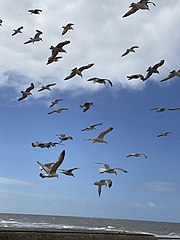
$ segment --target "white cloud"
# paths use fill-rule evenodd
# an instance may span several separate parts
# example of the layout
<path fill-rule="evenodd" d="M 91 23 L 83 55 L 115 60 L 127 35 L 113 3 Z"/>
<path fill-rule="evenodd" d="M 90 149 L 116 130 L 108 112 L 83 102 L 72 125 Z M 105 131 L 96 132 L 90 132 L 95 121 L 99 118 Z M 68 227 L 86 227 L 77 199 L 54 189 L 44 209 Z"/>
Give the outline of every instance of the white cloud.
<path fill-rule="evenodd" d="M 151 181 L 153 182 L 148 182 L 143 185 L 148 189 L 152 191 L 162 192 L 166 192 L 173 191 L 174 187 L 174 184 L 170 182 L 160 181 Z"/>
<path fill-rule="evenodd" d="M 153 202 L 148 202 L 142 203 L 138 202 L 134 204 L 135 207 L 145 209 L 149 209 L 162 208 L 162 205 L 159 205 Z"/>
<path fill-rule="evenodd" d="M 0 184 L 7 185 L 33 185 L 31 183 L 26 181 L 17 179 L 11 178 L 0 177 Z"/>
<path fill-rule="evenodd" d="M 132 81 L 128 81 L 126 76 L 137 73 L 145 74 L 147 68 L 165 58 L 165 63 L 160 69 L 160 76 L 155 73 L 153 79 L 159 81 L 159 78 L 165 77 L 171 70 L 179 68 L 179 45 L 180 37 L 177 31 L 173 31 L 173 29 L 178 29 L 180 22 L 178 9 L 180 8 L 180 2 L 175 0 L 156 2 L 156 7 L 150 5 L 150 11 L 141 10 L 126 18 L 121 17 L 129 8 L 130 2 L 124 1 L 117 2 L 101 1 L 73 0 L 59 2 L 58 0 L 48 0 L 38 3 L 34 0 L 30 2 L 22 0 L 19 0 L 18 3 L 7 0 L 5 4 L 0 2 L 3 22 L 1 29 L 1 41 L 0 48 L 1 56 L 0 63 L 1 67 L 0 78 L 0 86 L 12 86 L 20 92 L 23 88 L 27 86 L 27 82 L 42 83 L 48 83 L 52 81 L 57 81 L 57 88 L 61 87 L 61 90 L 73 89 L 85 89 L 96 90 L 103 86 L 95 85 L 86 81 L 87 78 L 96 76 L 111 79 L 116 87 L 142 88 L 145 84 L 138 80 Z M 56 45 L 59 41 L 69 40 L 72 42 L 65 47 L 67 53 L 62 54 L 63 58 L 59 62 L 46 66 L 47 59 L 50 55 L 49 46 Z M 72 68 L 81 66 L 92 62 L 95 63 L 94 67 L 88 70 L 84 71 L 84 78 L 77 77 L 66 82 L 62 80 L 70 73 Z M 34 35 L 36 29 L 43 30 L 43 42 L 27 45 L 22 44 L 27 40 Z M 122 59 L 120 56 L 125 50 L 132 45 L 140 45 L 135 54 L 132 53 Z M 65 35 L 61 37 L 62 26 L 69 22 L 74 22 L 74 30 L 69 32 Z M 4 74 L 6 72 L 11 72 L 12 77 L 15 72 L 25 78 L 10 81 Z M 24 26 L 23 33 L 13 37 L 11 36 L 13 29 L 22 25 Z M 27 9 L 42 8 L 43 12 L 39 16 L 29 14 Z"/>

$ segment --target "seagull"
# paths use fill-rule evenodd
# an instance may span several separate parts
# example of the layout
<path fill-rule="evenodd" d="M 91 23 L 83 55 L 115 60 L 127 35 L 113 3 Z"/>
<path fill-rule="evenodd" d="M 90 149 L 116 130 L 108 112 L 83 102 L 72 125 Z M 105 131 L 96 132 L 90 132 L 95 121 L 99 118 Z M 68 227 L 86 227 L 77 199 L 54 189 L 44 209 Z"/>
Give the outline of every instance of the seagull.
<path fill-rule="evenodd" d="M 112 181 L 109 179 L 104 179 L 106 180 L 102 179 L 102 180 L 97 181 L 93 184 L 97 186 L 98 186 L 98 194 L 100 198 L 102 186 L 105 185 L 103 186 L 108 186 L 110 188 L 112 185 Z"/>
<path fill-rule="evenodd" d="M 63 141 L 72 140 L 73 140 L 73 137 L 71 136 L 67 136 L 64 134 L 56 134 L 56 136 L 60 135 L 59 139 L 61 140 L 60 143 Z"/>
<path fill-rule="evenodd" d="M 92 102 L 86 102 L 82 105 L 79 106 L 82 108 L 83 108 L 83 112 L 85 112 L 92 106 L 94 106 Z"/>
<path fill-rule="evenodd" d="M 0 19 L 0 26 L 2 26 L 3 21 L 4 20 Z"/>
<path fill-rule="evenodd" d="M 18 27 L 18 28 L 13 30 L 14 32 L 12 33 L 12 37 L 13 36 L 19 33 L 22 33 L 21 29 L 22 31 L 23 27 L 23 26 L 22 26 Z"/>
<path fill-rule="evenodd" d="M 168 80 L 176 76 L 179 77 L 180 77 L 180 68 L 178 71 L 174 70 L 171 71 L 168 76 L 160 81 L 161 82 L 167 81 Z"/>
<path fill-rule="evenodd" d="M 162 133 L 161 132 L 158 136 L 157 134 L 157 137 L 166 136 L 170 136 L 168 135 L 172 134 L 172 132 L 166 132 Z"/>
<path fill-rule="evenodd" d="M 158 113 L 161 112 L 165 112 L 163 111 L 167 110 L 167 108 L 163 108 L 155 107 L 157 108 L 153 108 L 149 110 L 154 110 Z M 169 108 L 168 110 L 170 110 Z"/>
<path fill-rule="evenodd" d="M 161 60 L 160 62 L 156 64 L 152 67 L 151 66 L 147 69 L 146 73 L 147 71 L 147 74 L 145 78 L 144 77 L 144 81 L 148 79 L 153 73 L 158 73 L 159 75 L 159 71 L 157 69 L 164 64 L 165 60 Z"/>
<path fill-rule="evenodd" d="M 122 16 L 123 18 L 128 16 L 138 11 L 139 10 L 150 10 L 148 4 L 148 3 L 152 3 L 155 7 L 156 6 L 154 2 L 151 2 L 147 0 L 141 0 L 138 2 L 134 3 L 134 2 L 128 7 L 132 8 Z"/>
<path fill-rule="evenodd" d="M 65 110 L 70 110 L 67 108 L 58 108 L 60 109 L 56 109 L 50 112 L 48 112 L 48 114 L 57 113 L 59 113 Z"/>
<path fill-rule="evenodd" d="M 42 169 L 47 173 L 45 174 L 40 173 L 39 176 L 43 178 L 48 178 L 57 177 L 58 179 L 58 174 L 56 172 L 58 168 L 62 163 L 64 159 L 65 155 L 65 150 L 63 150 L 59 156 L 57 162 L 56 161 L 53 165 L 52 164 L 50 168 L 47 167 L 43 164 L 37 161 L 37 162 Z"/>
<path fill-rule="evenodd" d="M 72 168 L 67 170 L 61 169 L 61 173 L 62 173 L 68 176 L 73 176 L 74 178 L 74 174 L 71 172 L 80 168 Z"/>
<path fill-rule="evenodd" d="M 48 142 L 46 143 L 37 141 L 37 142 L 32 143 L 32 147 L 33 147 L 48 148 L 56 146 L 56 145 L 61 143 L 56 142 Z"/>
<path fill-rule="evenodd" d="M 133 50 L 140 47 L 138 46 L 132 46 L 132 47 L 127 49 L 121 56 L 122 57 L 123 57 L 130 53 L 130 52 L 134 52 L 135 54 L 135 50 Z"/>
<path fill-rule="evenodd" d="M 53 101 L 52 101 L 49 107 L 52 107 L 57 104 L 64 99 L 57 99 Z"/>
<path fill-rule="evenodd" d="M 31 9 L 27 11 L 30 12 L 32 14 L 41 14 L 39 13 L 43 11 L 40 9 Z"/>
<path fill-rule="evenodd" d="M 62 35 L 66 34 L 69 30 L 73 30 L 73 27 L 71 27 L 75 24 L 71 23 L 69 23 L 65 26 L 62 26 L 63 29 L 62 34 Z"/>
<path fill-rule="evenodd" d="M 84 139 L 90 141 L 94 143 L 97 142 L 102 143 L 106 143 L 107 145 L 107 141 L 103 139 L 105 138 L 104 137 L 105 135 L 113 130 L 113 127 L 111 127 L 109 128 L 98 135 L 97 137 L 89 139 Z"/>
<path fill-rule="evenodd" d="M 55 84 L 57 83 L 54 83 L 50 84 L 44 85 L 37 91 L 39 92 L 44 90 L 48 90 L 51 91 L 50 87 L 53 86 L 57 85 Z"/>
<path fill-rule="evenodd" d="M 28 87 L 25 91 L 21 91 L 22 95 L 23 96 L 19 98 L 18 101 L 20 101 L 26 98 L 28 96 L 33 94 L 30 92 L 30 91 L 34 89 L 34 85 L 35 84 L 31 83 L 30 87 Z"/>
<path fill-rule="evenodd" d="M 125 157 L 138 157 L 142 156 L 146 158 L 148 157 L 143 153 L 131 153 Z"/>
<path fill-rule="evenodd" d="M 83 71 L 90 68 L 94 65 L 94 63 L 90 63 L 90 64 L 82 66 L 78 68 L 76 67 L 72 69 L 70 74 L 66 77 L 65 76 L 64 80 L 68 80 L 72 78 L 77 75 L 81 76 L 82 77 L 83 77 L 82 72 Z"/>
<path fill-rule="evenodd" d="M 43 32 L 39 30 L 36 30 L 37 33 L 35 34 L 33 38 L 29 38 L 31 39 L 23 43 L 26 44 L 33 43 L 34 45 L 34 43 L 39 41 L 43 41 L 43 40 L 40 36 L 42 33 L 43 35 Z"/>
<path fill-rule="evenodd" d="M 86 81 L 91 81 L 95 84 L 96 83 L 104 84 L 105 85 L 107 81 L 109 83 L 112 88 L 113 85 L 111 80 L 102 78 L 94 77 L 95 78 L 91 78 Z"/>
<path fill-rule="evenodd" d="M 59 43 L 54 47 L 55 46 L 50 46 L 50 51 L 51 49 L 52 53 L 51 57 L 54 58 L 56 57 L 59 52 L 65 52 L 66 54 L 66 50 L 62 48 L 66 45 L 71 43 L 69 42 L 71 41 L 67 40 Z"/>
<path fill-rule="evenodd" d="M 86 131 L 95 130 L 97 128 L 95 127 L 103 124 L 101 123 L 96 124 L 90 125 L 90 126 L 83 129 L 80 131 Z"/>
<path fill-rule="evenodd" d="M 60 58 L 61 60 L 62 56 L 53 56 L 53 55 L 49 57 L 47 62 L 46 65 L 50 64 L 54 62 L 58 62 Z"/>
<path fill-rule="evenodd" d="M 103 168 L 99 168 L 100 175 L 101 174 L 106 172 L 107 173 L 114 173 L 116 176 L 117 174 L 116 170 L 119 170 L 125 173 L 127 173 L 127 171 L 125 169 L 121 168 L 112 168 L 108 165 L 110 164 L 102 163 L 97 163 L 96 161 L 96 164 L 101 164 L 105 167 Z"/>
<path fill-rule="evenodd" d="M 144 76 L 141 74 L 135 74 L 127 76 L 128 80 L 136 79 L 140 78 L 140 80 L 144 81 Z"/>

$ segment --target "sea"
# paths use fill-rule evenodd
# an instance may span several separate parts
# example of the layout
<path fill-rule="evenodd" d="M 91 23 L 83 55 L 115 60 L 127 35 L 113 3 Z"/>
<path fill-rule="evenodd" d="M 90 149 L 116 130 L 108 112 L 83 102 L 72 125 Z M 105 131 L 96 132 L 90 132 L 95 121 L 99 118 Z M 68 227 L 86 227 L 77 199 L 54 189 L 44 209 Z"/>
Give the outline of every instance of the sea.
<path fill-rule="evenodd" d="M 118 219 L 106 218 L 99 218 L 81 217 L 59 216 L 40 215 L 18 214 L 10 214 L 0 213 L 0 228 L 10 228 L 14 229 L 25 228 L 52 229 L 56 229 L 87 230 L 112 231 L 135 233 L 152 234 L 158 238 L 156 239 L 180 239 L 180 223 L 159 222 L 151 221 L 129 220 Z"/>

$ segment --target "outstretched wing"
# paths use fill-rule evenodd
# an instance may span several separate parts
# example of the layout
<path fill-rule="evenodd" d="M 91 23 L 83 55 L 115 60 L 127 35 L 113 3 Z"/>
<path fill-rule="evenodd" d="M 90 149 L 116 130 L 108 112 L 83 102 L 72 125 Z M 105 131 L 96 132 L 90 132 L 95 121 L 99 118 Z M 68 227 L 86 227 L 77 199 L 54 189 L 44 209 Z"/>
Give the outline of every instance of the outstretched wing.
<path fill-rule="evenodd" d="M 128 48 L 121 56 L 122 57 L 126 56 L 129 52 Z"/>
<path fill-rule="evenodd" d="M 168 80 L 176 76 L 175 75 L 173 72 L 174 71 L 170 72 L 168 76 L 160 81 L 161 82 L 167 81 Z"/>
<path fill-rule="evenodd" d="M 112 181 L 109 179 L 106 180 L 106 181 L 109 188 L 112 186 Z"/>
<path fill-rule="evenodd" d="M 126 170 L 122 168 L 114 168 L 115 170 L 119 170 L 123 172 L 127 173 L 127 170 Z"/>
<path fill-rule="evenodd" d="M 44 33 L 43 32 L 39 30 L 36 30 L 37 33 L 34 35 L 34 38 L 39 38 L 40 35 Z"/>
<path fill-rule="evenodd" d="M 31 83 L 31 86 L 26 89 L 25 92 L 29 92 L 34 89 L 34 83 Z"/>
<path fill-rule="evenodd" d="M 63 150 L 59 156 L 58 160 L 55 164 L 54 162 L 54 166 L 53 164 L 50 171 L 50 173 L 55 173 L 57 169 L 62 163 L 64 159 L 65 155 L 65 150 Z"/>
<path fill-rule="evenodd" d="M 46 87 L 50 87 L 56 85 L 56 83 L 51 83 L 53 84 L 47 84 Z"/>
<path fill-rule="evenodd" d="M 70 41 L 68 40 L 61 42 L 56 45 L 56 48 L 61 48 L 66 45 L 70 43 Z"/>
<path fill-rule="evenodd" d="M 139 10 L 139 8 L 135 6 L 133 7 L 132 8 L 132 9 L 125 13 L 122 17 L 123 18 L 128 16 L 134 13 Z"/>
<path fill-rule="evenodd" d="M 71 71 L 71 72 L 68 76 L 64 78 L 64 80 L 68 80 L 75 76 L 76 74 L 76 72 L 75 71 Z"/>
<path fill-rule="evenodd" d="M 103 138 L 105 135 L 113 130 L 113 127 L 111 127 L 109 128 L 103 132 L 98 135 L 98 138 Z"/>
<path fill-rule="evenodd" d="M 37 162 L 41 169 L 43 169 L 48 175 L 50 172 L 50 168 L 46 167 L 45 165 L 37 161 Z"/>
<path fill-rule="evenodd" d="M 161 61 L 153 66 L 154 69 L 156 69 L 164 64 L 165 60 L 161 60 Z"/>
<path fill-rule="evenodd" d="M 85 65 L 79 68 L 79 72 L 80 70 L 82 73 L 83 70 L 91 68 L 94 64 L 95 63 L 91 63 L 87 65 Z"/>

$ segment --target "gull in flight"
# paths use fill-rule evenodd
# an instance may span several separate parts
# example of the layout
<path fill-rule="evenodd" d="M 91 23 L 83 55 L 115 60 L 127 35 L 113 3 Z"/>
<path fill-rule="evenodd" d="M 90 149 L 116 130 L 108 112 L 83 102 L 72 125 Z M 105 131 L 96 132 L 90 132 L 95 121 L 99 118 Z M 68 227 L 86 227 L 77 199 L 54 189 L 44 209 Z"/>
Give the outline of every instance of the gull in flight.
<path fill-rule="evenodd" d="M 138 46 L 132 46 L 132 47 L 127 49 L 121 56 L 122 57 L 123 57 L 130 53 L 130 52 L 134 52 L 135 54 L 135 50 L 133 50 L 140 47 Z"/>
<path fill-rule="evenodd" d="M 163 108 L 155 107 L 157 108 L 153 108 L 149 110 L 155 110 L 157 113 L 166 111 L 167 109 L 168 108 Z"/>
<path fill-rule="evenodd" d="M 71 172 L 80 168 L 72 168 L 67 170 L 61 169 L 60 169 L 62 174 L 64 174 L 68 176 L 73 176 L 74 178 L 74 174 Z"/>
<path fill-rule="evenodd" d="M 157 134 L 157 137 L 166 136 L 170 136 L 168 135 L 172 134 L 172 132 L 166 132 L 162 133 L 161 132 L 158 136 Z"/>
<path fill-rule="evenodd" d="M 164 64 L 165 60 L 161 60 L 160 62 L 156 64 L 152 67 L 151 66 L 147 69 L 146 73 L 147 71 L 147 74 L 145 78 L 144 77 L 144 81 L 148 79 L 153 73 L 158 73 L 159 75 L 159 71 L 157 69 Z"/>
<path fill-rule="evenodd" d="M 77 75 L 81 76 L 82 77 L 83 77 L 82 72 L 83 71 L 90 68 L 94 65 L 94 63 L 90 63 L 90 64 L 82 66 L 78 68 L 76 67 L 72 69 L 70 74 L 66 77 L 65 76 L 64 80 L 68 80 L 72 78 Z"/>
<path fill-rule="evenodd" d="M 37 161 L 37 162 L 42 169 L 47 173 L 44 174 L 40 173 L 39 176 L 43 178 L 48 178 L 57 177 L 58 179 L 58 174 L 56 172 L 58 168 L 62 163 L 64 159 L 65 155 L 65 150 L 63 150 L 59 156 L 57 162 L 56 162 L 53 164 L 52 164 L 50 168 L 47 167 L 43 164 Z"/>
<path fill-rule="evenodd" d="M 96 83 L 104 84 L 104 85 L 108 82 L 112 88 L 113 85 L 111 80 L 102 78 L 94 77 L 95 78 L 91 78 L 86 81 L 91 81 L 95 84 Z"/>
<path fill-rule="evenodd" d="M 43 32 L 39 30 L 36 30 L 37 33 L 35 34 L 33 38 L 29 38 L 31 39 L 23 43 L 26 44 L 33 43 L 34 45 L 34 43 L 39 41 L 43 41 L 43 40 L 40 36 L 42 33 L 43 35 Z"/>
<path fill-rule="evenodd" d="M 117 174 L 116 170 L 119 170 L 125 173 L 127 173 L 127 171 L 125 169 L 121 168 L 112 168 L 108 165 L 110 164 L 102 163 L 100 163 L 96 162 L 96 164 L 100 164 L 104 166 L 104 168 L 99 168 L 99 170 L 100 174 L 105 173 L 114 173 L 116 176 Z"/>
<path fill-rule="evenodd" d="M 60 58 L 61 60 L 62 56 L 53 56 L 53 55 L 49 57 L 47 62 L 46 65 L 50 64 L 54 62 L 58 62 Z"/>
<path fill-rule="evenodd" d="M 22 26 L 18 27 L 18 28 L 13 30 L 14 32 L 12 33 L 12 37 L 13 36 L 19 33 L 22 33 L 21 29 L 22 31 L 23 27 L 23 26 Z"/>
<path fill-rule="evenodd" d="M 144 76 L 141 74 L 135 74 L 127 76 L 128 80 L 136 79 L 140 79 L 140 80 L 144 81 Z"/>
<path fill-rule="evenodd" d="M 92 102 L 86 102 L 82 105 L 79 106 L 82 108 L 83 108 L 83 112 L 85 112 L 92 106 L 94 106 Z"/>
<path fill-rule="evenodd" d="M 98 186 L 98 194 L 100 198 L 102 186 L 108 186 L 110 188 L 112 185 L 112 181 L 109 179 L 104 179 L 106 180 L 102 179 L 102 180 L 97 181 L 93 184 L 97 186 Z"/>
<path fill-rule="evenodd" d="M 107 143 L 105 144 L 109 143 L 104 139 L 104 136 L 113 130 L 113 127 L 111 127 L 106 130 L 100 133 L 97 137 L 89 139 L 83 139 L 86 140 L 90 141 L 94 143 L 96 142 L 103 143 Z"/>
<path fill-rule="evenodd" d="M 32 14 L 41 14 L 39 13 L 43 11 L 40 9 L 31 9 L 27 11 L 30 12 Z"/>
<path fill-rule="evenodd" d="M 64 134 L 56 134 L 56 136 L 60 136 L 59 139 L 61 140 L 60 143 L 63 141 L 72 140 L 73 140 L 73 137 L 71 136 L 67 136 Z"/>
<path fill-rule="evenodd" d="M 75 24 L 71 23 L 69 23 L 66 25 L 61 27 L 63 28 L 62 35 L 66 34 L 69 30 L 73 30 L 73 27 L 71 27 Z"/>
<path fill-rule="evenodd" d="M 52 83 L 52 84 L 43 85 L 38 91 L 39 92 L 44 90 L 48 90 L 51 91 L 51 88 L 49 87 L 57 85 L 55 84 L 57 83 Z"/>
<path fill-rule="evenodd" d="M 0 26 L 2 26 L 3 21 L 4 20 L 0 19 Z"/>
<path fill-rule="evenodd" d="M 122 16 L 123 18 L 135 13 L 136 12 L 139 10 L 148 10 L 150 11 L 148 4 L 148 3 L 152 3 L 155 7 L 156 6 L 155 3 L 147 0 L 141 0 L 138 2 L 134 3 L 134 2 L 128 7 L 132 8 Z"/>
<path fill-rule="evenodd" d="M 66 51 L 63 47 L 68 44 L 70 44 L 70 41 L 68 40 L 58 43 L 54 48 L 54 46 L 50 46 L 50 49 L 52 53 L 52 55 L 51 55 L 53 58 L 56 57 L 59 52 L 65 52 L 66 54 Z"/>
<path fill-rule="evenodd" d="M 57 113 L 59 113 L 65 110 L 70 110 L 67 108 L 58 108 L 60 109 L 56 109 L 52 111 L 48 112 L 48 114 Z"/>
<path fill-rule="evenodd" d="M 168 80 L 176 76 L 179 77 L 180 77 L 180 68 L 178 71 L 174 70 L 171 71 L 168 76 L 160 81 L 161 82 L 167 81 Z"/>
<path fill-rule="evenodd" d="M 102 125 L 102 123 L 100 123 L 91 125 L 90 126 L 83 129 L 80 131 L 86 131 L 95 130 L 97 126 Z"/>
<path fill-rule="evenodd" d="M 52 107 L 57 104 L 64 99 L 57 99 L 53 101 L 52 101 L 49 107 Z"/>
<path fill-rule="evenodd" d="M 30 91 L 34 89 L 34 85 L 35 84 L 31 83 L 30 87 L 28 87 L 25 91 L 21 91 L 22 95 L 23 96 L 19 98 L 18 101 L 20 101 L 26 98 L 28 96 L 33 94 L 30 92 Z"/>
<path fill-rule="evenodd" d="M 56 146 L 58 143 L 60 146 L 60 143 L 56 142 L 48 142 L 46 143 L 37 141 L 37 142 L 32 143 L 32 147 L 33 147 L 48 148 Z"/>
<path fill-rule="evenodd" d="M 146 158 L 148 157 L 143 153 L 131 153 L 126 156 L 127 157 L 140 157 L 142 156 Z"/>

